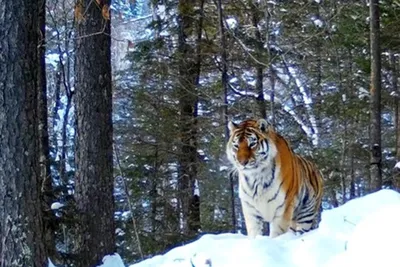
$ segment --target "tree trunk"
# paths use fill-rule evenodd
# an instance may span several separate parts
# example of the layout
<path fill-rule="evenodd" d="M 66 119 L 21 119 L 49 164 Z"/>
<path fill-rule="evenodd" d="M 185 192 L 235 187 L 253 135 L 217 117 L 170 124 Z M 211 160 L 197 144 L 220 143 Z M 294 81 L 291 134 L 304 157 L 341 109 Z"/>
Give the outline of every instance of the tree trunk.
<path fill-rule="evenodd" d="M 381 158 L 381 65 L 380 42 L 380 29 L 379 0 L 371 0 L 369 8 L 370 14 L 370 42 L 371 64 L 371 76 L 370 99 L 370 124 L 371 128 L 370 151 L 370 162 L 371 184 L 370 191 L 373 192 L 381 189 L 382 185 Z"/>
<path fill-rule="evenodd" d="M 342 204 L 345 204 L 347 200 L 347 194 L 346 196 L 347 187 L 346 183 L 347 171 L 346 172 L 347 166 L 346 164 L 347 160 L 347 121 L 345 118 L 342 122 L 344 127 L 344 131 L 342 139 L 341 138 L 342 144 L 340 166 L 341 191 L 342 195 Z"/>
<path fill-rule="evenodd" d="M 218 0 L 217 3 L 218 15 L 219 25 L 221 57 L 222 68 L 221 73 L 221 83 L 223 91 L 224 106 L 223 107 L 223 119 L 225 131 L 224 133 L 225 139 L 225 144 L 229 139 L 229 133 L 228 124 L 229 120 L 228 115 L 228 77 L 226 43 L 225 34 L 224 19 L 221 0 Z M 234 234 L 237 230 L 237 224 L 235 200 L 235 181 L 233 173 L 229 173 L 229 177 L 230 188 L 231 217 L 232 231 Z"/>
<path fill-rule="evenodd" d="M 350 164 L 350 181 L 349 198 L 350 200 L 356 198 L 355 181 L 355 179 L 354 174 L 355 176 L 354 169 L 354 154 L 352 149 L 349 150 Z"/>
<path fill-rule="evenodd" d="M 198 30 L 197 43 L 198 46 L 196 50 L 189 44 L 187 39 L 191 37 L 191 33 L 195 27 L 194 25 L 195 11 L 193 2 L 188 0 L 180 0 L 178 4 L 178 62 L 179 79 L 178 90 L 180 117 L 179 121 L 180 129 L 180 141 L 181 143 L 179 161 L 179 176 L 178 180 L 180 200 L 183 219 L 183 231 L 186 236 L 194 236 L 200 228 L 200 216 L 199 205 L 193 205 L 197 200 L 194 194 L 195 184 L 197 176 L 197 119 L 198 113 L 197 109 L 198 99 L 196 88 L 199 80 L 200 68 L 199 44 L 201 37 L 201 24 Z"/>
<path fill-rule="evenodd" d="M 79 0 L 76 6 L 77 26 L 75 96 L 75 104 L 77 125 L 76 130 L 76 167 L 75 196 L 80 224 L 77 230 L 77 235 L 74 243 L 78 259 L 77 266 L 87 267 L 99 264 L 104 256 L 115 252 L 114 198 L 113 197 L 113 151 L 112 104 L 110 36 L 110 23 L 108 11 L 110 0 L 99 1 Z"/>
<path fill-rule="evenodd" d="M 395 146 L 396 162 L 400 162 L 400 128 L 399 99 L 400 99 L 399 92 L 398 84 L 397 80 L 398 80 L 397 68 L 397 64 L 395 56 L 393 52 L 390 55 L 392 83 L 393 89 L 394 94 L 395 92 L 395 99 L 394 97 L 395 105 L 394 115 L 395 115 L 394 121 L 396 136 L 395 140 L 396 140 Z M 399 167 L 394 169 L 393 180 L 393 185 L 394 189 L 400 192 L 400 171 Z"/>
<path fill-rule="evenodd" d="M 159 148 L 157 144 L 155 147 L 154 162 L 154 164 L 152 173 L 153 173 L 151 181 L 151 187 L 149 195 L 150 196 L 151 208 L 151 218 L 150 216 L 151 224 L 151 229 L 152 233 L 156 233 L 157 225 L 157 220 L 158 196 L 158 191 L 157 191 L 159 180 L 158 175 L 159 163 L 158 165 L 159 158 L 158 153 L 159 155 Z"/>
<path fill-rule="evenodd" d="M 0 72 L 0 147 L 1 151 L 0 164 L 0 267 L 29 266 L 41 267 L 47 265 L 47 257 L 44 243 L 42 214 L 40 194 L 41 186 L 39 158 L 39 134 L 38 93 L 39 77 L 38 66 L 38 19 L 39 3 L 35 0 L 28 1 L 17 0 L 13 1 L 0 1 L 0 45 L 1 49 Z"/>
<path fill-rule="evenodd" d="M 257 101 L 259 113 L 262 119 L 267 119 L 266 106 L 264 95 L 263 81 L 264 77 L 264 67 L 260 64 L 256 64 L 256 80 L 255 89 L 257 96 Z M 257 55 L 261 57 L 264 50 L 263 45 L 264 45 L 259 28 L 260 13 L 259 7 L 257 3 L 251 3 L 252 15 L 252 20 L 253 26 L 255 30 L 255 37 L 256 41 L 255 43 Z M 268 20 L 267 23 L 268 25 Z M 272 107 L 272 102 L 271 105 Z"/>

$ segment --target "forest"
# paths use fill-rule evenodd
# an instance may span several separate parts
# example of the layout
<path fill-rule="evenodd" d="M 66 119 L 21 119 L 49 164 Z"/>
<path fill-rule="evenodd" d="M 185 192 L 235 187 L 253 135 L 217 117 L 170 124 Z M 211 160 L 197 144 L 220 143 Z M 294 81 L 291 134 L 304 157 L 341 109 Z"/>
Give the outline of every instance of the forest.
<path fill-rule="evenodd" d="M 229 121 L 239 122 L 249 118 L 264 118 L 289 141 L 294 151 L 315 163 L 322 173 L 324 181 L 323 210 L 338 207 L 353 199 L 384 189 L 400 190 L 400 90 L 399 86 L 400 48 L 400 1 L 396 0 L 291 0 L 19 0 L 0 0 L 0 266 L 48 266 L 48 258 L 56 266 L 97 267 L 105 255 L 117 252 L 126 264 L 132 264 L 193 241 L 208 233 L 247 233 L 238 195 L 238 178 L 226 156 Z"/>

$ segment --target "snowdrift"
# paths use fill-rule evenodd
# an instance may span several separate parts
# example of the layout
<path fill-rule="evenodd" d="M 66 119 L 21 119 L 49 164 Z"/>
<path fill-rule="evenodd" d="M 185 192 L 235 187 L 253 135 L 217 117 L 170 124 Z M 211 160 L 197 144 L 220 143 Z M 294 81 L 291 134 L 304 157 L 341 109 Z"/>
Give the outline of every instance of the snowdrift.
<path fill-rule="evenodd" d="M 371 266 L 400 267 L 400 262 L 398 252 L 398 242 L 400 238 L 400 231 L 398 227 L 400 220 L 400 194 L 391 190 L 381 190 L 381 191 L 350 201 L 344 205 L 335 209 L 324 211 L 322 215 L 322 220 L 319 228 L 303 235 L 297 236 L 291 233 L 287 233 L 274 239 L 264 236 L 260 236 L 254 239 L 250 239 L 246 236 L 239 234 L 204 235 L 198 240 L 182 247 L 178 247 L 161 256 L 156 256 L 128 267 L 151 267 L 155 266 L 166 267 L 230 267 L 234 266 L 253 267 L 267 266 L 272 267 L 338 267 Z M 106 258 L 102 267 L 118 267 L 123 266 L 119 256 Z M 118 257 L 118 264 L 115 258 Z"/>

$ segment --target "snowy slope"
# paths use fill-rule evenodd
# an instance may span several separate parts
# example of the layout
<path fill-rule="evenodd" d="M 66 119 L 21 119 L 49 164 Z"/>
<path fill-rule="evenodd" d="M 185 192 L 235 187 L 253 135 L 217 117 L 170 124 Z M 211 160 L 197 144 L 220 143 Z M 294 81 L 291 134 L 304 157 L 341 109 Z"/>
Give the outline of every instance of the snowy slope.
<path fill-rule="evenodd" d="M 372 266 L 399 267 L 400 263 L 398 251 L 398 240 L 400 240 L 400 231 L 398 227 L 400 220 L 400 194 L 391 190 L 382 190 L 376 193 L 350 201 L 341 207 L 323 212 L 320 228 L 306 234 L 299 236 L 289 233 L 274 239 L 264 236 L 260 236 L 252 240 L 240 234 L 204 235 L 198 240 L 185 246 L 175 248 L 164 255 L 155 257 L 130 266 L 131 267 L 148 267 L 152 266 L 169 267 L 200 267 L 211 266 L 216 267 L 249 266 L 256 267 L 260 266 L 277 267 L 291 266 L 296 267 L 331 267 L 336 266 L 347 267 L 362 266 Z M 117 265 L 111 264 L 112 256 L 109 264 L 105 263 L 102 267 L 110 267 L 123 266 L 121 262 Z"/>

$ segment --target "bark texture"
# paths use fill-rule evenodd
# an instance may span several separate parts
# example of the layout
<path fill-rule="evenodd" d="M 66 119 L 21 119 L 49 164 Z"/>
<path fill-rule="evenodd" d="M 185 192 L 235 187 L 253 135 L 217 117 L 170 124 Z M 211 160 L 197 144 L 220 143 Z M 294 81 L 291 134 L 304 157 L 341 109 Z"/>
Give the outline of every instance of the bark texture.
<path fill-rule="evenodd" d="M 39 142 L 37 105 L 38 97 L 38 21 L 38 0 L 14 0 L 12 1 L 0 1 L 0 263 L 0 267 L 27 266 L 41 267 L 46 265 L 47 259 L 42 234 L 43 228 L 40 192 Z"/>
<path fill-rule="evenodd" d="M 376 191 L 381 189 L 382 185 L 382 179 L 381 162 L 382 158 L 381 147 L 381 63 L 380 40 L 380 25 L 379 4 L 379 0 L 370 0 L 370 42 L 371 64 L 371 75 L 370 98 L 370 127 L 371 131 L 370 148 L 371 149 L 370 156 L 370 163 L 371 185 L 370 191 Z"/>
<path fill-rule="evenodd" d="M 77 265 L 82 267 L 93 266 L 100 263 L 104 255 L 110 254 L 115 251 L 115 238 L 113 184 L 112 111 L 111 65 L 110 56 L 110 21 L 107 13 L 110 1 L 104 1 L 78 0 L 76 13 L 77 25 L 75 96 L 74 94 L 77 124 L 76 145 L 76 187 L 75 196 L 76 204 L 81 223 L 77 230 L 78 235 L 75 241 L 75 248 L 78 255 Z"/>
<path fill-rule="evenodd" d="M 395 113 L 394 123 L 396 131 L 396 147 L 395 151 L 396 155 L 396 162 L 400 162 L 400 127 L 399 100 L 400 100 L 398 84 L 397 63 L 394 53 L 393 52 L 390 54 L 391 70 L 392 80 L 393 92 L 395 92 L 396 96 L 394 100 L 395 102 L 394 115 Z M 400 169 L 396 168 L 394 169 L 393 180 L 393 185 L 394 189 L 400 192 Z"/>
<path fill-rule="evenodd" d="M 197 178 L 197 114 L 198 116 L 197 107 L 198 103 L 197 88 L 200 71 L 200 57 L 196 56 L 200 51 L 187 41 L 196 32 L 200 34 L 197 37 L 197 43 L 201 37 L 201 25 L 199 24 L 197 31 L 195 25 L 195 13 L 193 1 L 185 0 L 180 0 L 178 4 L 178 69 L 180 77 L 179 79 L 178 90 L 180 117 L 180 143 L 179 174 L 178 183 L 180 191 L 180 202 L 184 224 L 183 229 L 184 234 L 190 236 L 195 235 L 200 228 L 200 212 L 199 205 L 195 204 L 198 200 L 194 195 L 195 182 Z"/>
<path fill-rule="evenodd" d="M 223 107 L 223 120 L 225 128 L 225 133 L 224 131 L 225 139 L 225 144 L 229 139 L 229 132 L 228 125 L 229 121 L 228 114 L 228 91 L 229 93 L 228 84 L 228 78 L 227 55 L 226 46 L 225 27 L 223 22 L 224 18 L 222 7 L 222 1 L 218 0 L 217 2 L 218 16 L 220 36 L 221 58 L 221 83 L 223 91 L 224 106 Z M 232 232 L 235 233 L 237 230 L 237 225 L 235 199 L 235 181 L 233 173 L 229 173 L 230 191 L 231 215 Z"/>

